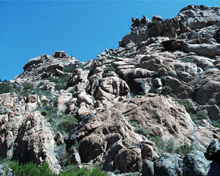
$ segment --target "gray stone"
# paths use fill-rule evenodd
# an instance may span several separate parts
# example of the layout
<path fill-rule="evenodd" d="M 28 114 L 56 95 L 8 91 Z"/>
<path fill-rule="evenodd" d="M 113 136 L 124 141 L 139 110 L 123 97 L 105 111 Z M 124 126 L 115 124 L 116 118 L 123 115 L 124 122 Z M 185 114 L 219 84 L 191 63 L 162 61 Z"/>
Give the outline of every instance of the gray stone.
<path fill-rule="evenodd" d="M 152 19 L 152 21 L 163 21 L 162 17 L 158 15 L 154 15 Z"/>
<path fill-rule="evenodd" d="M 216 139 L 214 140 L 212 140 L 209 145 L 206 151 L 205 155 L 206 159 L 211 160 L 218 163 L 219 165 L 220 163 L 220 142 Z"/>
<path fill-rule="evenodd" d="M 151 89 L 151 78 L 136 78 L 138 79 L 129 80 L 130 83 L 129 84 L 131 92 L 136 95 L 145 95 L 149 93 Z"/>
<path fill-rule="evenodd" d="M 175 154 L 173 155 L 168 153 L 164 153 L 155 161 L 154 166 L 154 176 L 182 176 L 182 159 L 179 155 Z"/>
<path fill-rule="evenodd" d="M 148 160 L 144 160 L 142 166 L 142 172 L 143 176 L 154 176 L 154 163 L 152 161 Z"/>
<path fill-rule="evenodd" d="M 159 78 L 155 78 L 153 81 L 153 86 L 156 87 L 161 87 L 162 85 L 161 79 Z"/>
<path fill-rule="evenodd" d="M 209 118 L 211 119 L 209 120 L 216 120 L 220 119 L 220 108 L 216 105 L 212 105 L 207 108 Z"/>
<path fill-rule="evenodd" d="M 55 52 L 53 56 L 56 58 L 64 58 L 68 56 L 66 51 L 58 51 L 56 52 Z"/>
<path fill-rule="evenodd" d="M 210 169 L 210 164 L 211 162 L 206 159 L 203 152 L 194 150 L 185 156 L 183 160 L 184 167 L 183 168 L 183 176 L 188 176 L 192 175 L 201 176 L 207 176 L 208 173 Z"/>

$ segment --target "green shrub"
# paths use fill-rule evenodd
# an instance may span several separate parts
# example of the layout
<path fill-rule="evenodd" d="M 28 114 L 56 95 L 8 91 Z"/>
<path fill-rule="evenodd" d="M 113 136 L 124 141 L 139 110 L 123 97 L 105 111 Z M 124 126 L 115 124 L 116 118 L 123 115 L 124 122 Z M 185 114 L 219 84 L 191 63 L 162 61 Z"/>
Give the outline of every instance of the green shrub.
<path fill-rule="evenodd" d="M 107 176 L 107 174 L 103 174 L 102 170 L 97 166 L 93 168 L 92 171 L 90 171 L 84 167 L 80 169 L 78 169 L 73 172 L 64 171 L 61 175 L 62 176 Z"/>
<path fill-rule="evenodd" d="M 182 146 L 176 149 L 176 152 L 181 155 L 184 156 L 194 150 L 195 150 L 192 142 L 191 145 L 187 143 Z"/>
<path fill-rule="evenodd" d="M 32 162 L 24 164 L 19 164 L 19 162 L 17 161 L 15 161 L 12 167 L 13 175 L 18 176 L 53 176 L 57 175 L 53 173 L 49 168 L 49 164 L 45 162 L 42 165 L 42 167 L 38 167 L 37 164 Z"/>
<path fill-rule="evenodd" d="M 168 95 L 173 96 L 173 94 L 174 90 L 169 86 L 163 86 L 162 89 L 162 94 L 164 95 Z"/>
<path fill-rule="evenodd" d="M 13 87 L 11 86 L 9 82 L 7 82 L 0 85 L 0 94 L 5 93 L 9 93 L 13 91 Z"/>
<path fill-rule="evenodd" d="M 166 149 L 165 148 L 165 144 L 163 140 L 158 136 L 154 136 L 156 137 L 150 137 L 149 140 L 155 143 L 157 147 L 161 149 L 162 150 Z"/>
<path fill-rule="evenodd" d="M 74 149 L 74 148 L 78 150 L 79 148 L 79 142 L 77 140 L 74 145 L 70 148 L 70 150 Z"/>
<path fill-rule="evenodd" d="M 193 58 L 187 57 L 181 60 L 184 62 L 189 63 L 196 63 L 196 60 Z"/>
<path fill-rule="evenodd" d="M 141 127 L 136 127 L 135 129 L 135 133 L 136 132 L 139 134 L 141 134 L 148 138 L 149 138 L 149 131 L 142 127 L 140 128 Z"/>
<path fill-rule="evenodd" d="M 115 73 L 115 68 L 113 67 L 107 67 L 104 69 L 104 73 L 107 73 L 109 71 L 114 71 Z"/>
<path fill-rule="evenodd" d="M 185 106 L 187 112 L 190 114 L 191 118 L 193 121 L 198 120 L 207 119 L 208 117 L 207 112 L 204 110 L 197 111 L 196 113 L 191 112 L 193 108 L 192 104 L 191 103 L 186 101 L 187 100 L 176 100 L 178 103 Z"/>
<path fill-rule="evenodd" d="M 152 21 L 152 22 L 148 24 L 148 28 L 150 28 L 157 25 L 155 24 L 159 21 Z"/>
<path fill-rule="evenodd" d="M 197 115 L 193 113 L 189 112 L 190 115 L 192 120 L 194 121 L 197 120 Z"/>
<path fill-rule="evenodd" d="M 187 112 L 191 112 L 193 108 L 193 105 L 189 102 L 185 100 L 176 100 L 179 104 L 185 106 Z"/>
<path fill-rule="evenodd" d="M 77 124 L 78 120 L 74 117 L 71 115 L 62 115 L 63 117 L 62 116 L 62 121 L 58 124 L 57 129 L 59 131 L 63 131 L 67 133 L 68 133 L 73 129 L 74 129 Z"/>
<path fill-rule="evenodd" d="M 1 165 L 3 170 L 5 170 L 5 176 L 7 176 L 9 172 L 9 168 L 11 168 L 12 167 L 14 162 L 12 161 L 8 158 L 1 159 L 0 157 L 0 163 Z"/>
<path fill-rule="evenodd" d="M 71 130 L 74 129 L 78 122 L 78 121 L 73 115 L 69 115 L 63 114 L 64 113 L 58 115 L 57 113 L 58 111 L 57 107 L 49 105 L 44 105 L 46 106 L 39 107 L 38 109 L 41 113 L 48 121 L 53 129 L 53 130 L 58 131 L 64 132 L 66 133 L 70 133 Z M 57 97 L 56 97 L 52 100 L 53 104 L 55 104 Z"/>
<path fill-rule="evenodd" d="M 215 120 L 217 121 L 213 120 L 212 123 L 213 126 L 220 128 L 220 120 Z"/>
<path fill-rule="evenodd" d="M 198 120 L 207 119 L 208 117 L 207 112 L 204 110 L 199 110 L 201 111 L 197 111 L 196 114 L 189 112 L 190 115 L 193 121 Z"/>
<path fill-rule="evenodd" d="M 72 66 L 65 67 L 63 68 L 63 72 L 69 73 L 73 73 L 73 71 L 77 68 L 75 66 L 71 65 Z"/>
<path fill-rule="evenodd" d="M 207 112 L 204 110 L 199 110 L 201 111 L 197 111 L 196 116 L 197 114 L 197 119 L 199 120 L 203 119 L 207 119 L 208 117 Z"/>
<path fill-rule="evenodd" d="M 5 175 L 3 176 L 8 176 L 9 171 L 8 167 L 5 172 Z"/>
<path fill-rule="evenodd" d="M 44 162 L 41 167 L 38 167 L 37 164 L 36 164 L 32 162 L 24 164 L 19 164 L 19 162 L 17 161 L 15 161 L 12 166 L 11 169 L 12 167 L 13 176 L 56 176 L 56 174 L 51 171 L 48 163 Z M 64 172 L 61 173 L 60 176 L 107 176 L 107 174 L 103 174 L 102 170 L 97 166 L 92 169 L 92 171 L 90 171 L 84 167 L 80 169 L 79 168 L 79 167 L 75 165 L 71 165 L 67 167 L 66 167 Z"/>
<path fill-rule="evenodd" d="M 92 170 L 89 174 L 89 176 L 107 176 L 107 174 L 103 174 L 102 170 L 100 169 L 101 168 L 97 166 L 92 169 Z"/>
<path fill-rule="evenodd" d="M 73 172 L 79 169 L 79 166 L 74 164 L 69 164 L 71 165 L 67 165 L 64 169 L 64 172 L 61 174 L 70 173 L 68 172 Z M 72 163 L 70 161 L 67 162 Z M 70 158 L 69 160 L 71 160 Z"/>
<path fill-rule="evenodd" d="M 73 93 L 72 94 L 76 92 L 76 91 L 77 90 L 73 89 L 69 91 L 69 93 Z"/>
<path fill-rule="evenodd" d="M 54 74 L 50 74 L 52 73 L 48 74 L 44 74 L 46 75 L 42 76 L 42 79 L 45 79 L 51 81 L 49 82 L 54 82 L 55 84 L 55 89 L 58 90 L 66 89 L 68 80 L 69 80 L 70 76 L 69 74 L 64 74 L 60 76 L 58 76 Z"/>
<path fill-rule="evenodd" d="M 27 96 L 29 94 L 35 93 L 36 90 L 35 90 L 33 85 L 30 83 L 24 83 L 21 87 L 21 89 L 19 93 L 19 94 L 23 96 Z"/>
<path fill-rule="evenodd" d="M 136 128 L 140 128 L 139 124 L 136 122 L 130 122 L 132 126 Z"/>

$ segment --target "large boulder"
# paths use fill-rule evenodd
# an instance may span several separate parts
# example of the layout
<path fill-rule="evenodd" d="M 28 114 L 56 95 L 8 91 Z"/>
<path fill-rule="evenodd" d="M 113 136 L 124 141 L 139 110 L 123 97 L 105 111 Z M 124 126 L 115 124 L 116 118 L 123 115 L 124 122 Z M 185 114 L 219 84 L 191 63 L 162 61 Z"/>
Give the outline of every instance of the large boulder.
<path fill-rule="evenodd" d="M 218 70 L 218 72 L 214 71 L 214 72 L 210 70 L 210 71 L 208 70 L 202 74 L 201 79 L 198 85 L 198 90 L 197 88 L 195 100 L 200 104 L 204 105 L 208 103 L 209 104 L 213 105 L 215 104 L 219 104 L 219 100 L 220 94 L 219 95 L 220 85 L 220 80 L 219 76 L 220 74 Z"/>
<path fill-rule="evenodd" d="M 58 51 L 56 52 L 52 55 L 56 58 L 64 58 L 68 56 L 66 51 Z"/>
<path fill-rule="evenodd" d="M 206 159 L 213 161 L 219 164 L 220 166 L 220 142 L 216 139 L 214 140 L 212 140 L 209 145 L 206 151 L 205 155 Z"/>
<path fill-rule="evenodd" d="M 59 165 L 54 153 L 55 143 L 53 134 L 49 127 L 49 123 L 45 121 L 42 115 L 37 111 L 36 110 L 33 114 L 29 114 L 26 119 L 22 124 L 21 128 L 17 137 L 15 141 L 15 147 L 14 152 L 13 159 L 18 160 L 22 163 L 31 162 L 38 163 L 36 164 L 41 164 L 44 162 L 48 162 L 50 169 L 56 173 L 60 173 L 59 172 L 61 168 L 60 165 Z"/>
<path fill-rule="evenodd" d="M 213 57 L 217 55 L 220 55 L 220 44 L 187 44 L 186 49 L 187 52 L 194 52 L 200 55 L 208 56 Z"/>
<path fill-rule="evenodd" d="M 114 95 L 119 96 L 123 96 L 127 95 L 127 94 L 129 90 L 129 88 L 126 82 L 123 80 L 117 77 L 109 77 L 107 78 L 103 78 L 100 83 L 100 87 L 105 91 Z"/>
<path fill-rule="evenodd" d="M 72 97 L 72 94 L 65 91 L 63 91 L 59 96 L 56 102 L 56 105 L 58 109 L 58 113 L 63 112 L 65 112 L 67 109 L 67 103 L 71 101 Z"/>
<path fill-rule="evenodd" d="M 182 170 L 182 163 L 183 163 L 182 159 L 179 155 L 175 154 L 163 153 L 154 163 L 154 176 L 182 176 L 183 171 Z"/>
<path fill-rule="evenodd" d="M 116 159 L 116 169 L 117 169 L 124 173 L 125 172 L 132 172 L 141 171 L 142 166 L 141 157 L 141 150 L 137 148 L 135 149 L 124 149 L 124 148 L 120 150 Z"/>
<path fill-rule="evenodd" d="M 91 135 L 84 138 L 80 141 L 79 148 L 79 153 L 82 160 L 82 162 L 88 162 L 93 159 L 94 159 L 99 155 L 105 151 L 106 145 L 103 140 L 102 137 L 100 137 L 96 135 Z"/>
<path fill-rule="evenodd" d="M 92 96 L 89 95 L 84 91 L 80 93 L 77 97 L 77 102 L 79 106 L 82 102 L 84 102 L 89 105 L 93 105 L 94 104 L 93 101 Z"/>
<path fill-rule="evenodd" d="M 207 176 L 209 172 L 210 168 L 210 164 L 211 162 L 206 159 L 203 152 L 194 150 L 185 156 L 183 160 L 184 167 L 183 168 L 183 176 L 195 175 L 202 176 Z"/>
<path fill-rule="evenodd" d="M 181 22 L 182 22 L 184 26 L 188 26 L 191 29 L 200 29 L 207 26 L 215 24 L 216 22 L 220 20 L 220 16 L 219 7 L 214 7 L 210 8 L 209 6 L 199 5 L 190 5 L 188 6 L 183 8 L 177 16 L 181 18 Z"/>
<path fill-rule="evenodd" d="M 89 71 L 88 70 L 84 71 L 82 70 L 84 69 L 78 68 L 74 70 L 69 80 L 68 81 L 67 86 L 70 87 L 74 87 L 76 91 L 82 92 L 80 91 L 85 91 L 86 88 L 89 84 L 89 82 L 87 78 L 88 78 Z"/>
<path fill-rule="evenodd" d="M 144 176 L 154 176 L 154 162 L 153 162 L 149 160 L 144 160 L 142 166 L 142 171 L 141 171 L 143 175 Z"/>

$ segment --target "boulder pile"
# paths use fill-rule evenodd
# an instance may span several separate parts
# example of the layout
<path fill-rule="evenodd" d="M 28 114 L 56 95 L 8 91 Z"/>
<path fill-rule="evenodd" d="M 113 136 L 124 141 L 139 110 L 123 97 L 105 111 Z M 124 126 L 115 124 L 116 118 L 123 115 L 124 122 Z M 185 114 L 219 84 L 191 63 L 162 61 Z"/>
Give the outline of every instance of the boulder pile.
<path fill-rule="evenodd" d="M 93 60 L 86 62 L 80 62 L 72 56 L 68 56 L 66 51 L 55 52 L 52 56 L 46 55 L 31 59 L 24 67 L 24 72 L 13 80 L 1 83 L 0 102 L 0 157 L 18 160 L 22 163 L 34 162 L 41 166 L 43 162 L 48 162 L 50 169 L 57 173 L 61 173 L 69 165 L 74 164 L 91 169 L 96 165 L 100 166 L 103 171 L 113 175 L 117 174 L 128 175 L 132 172 L 136 172 L 142 175 L 187 176 L 191 175 L 214 176 L 220 173 L 220 80 L 220 7 L 209 7 L 201 5 L 191 5 L 182 9 L 176 17 L 164 20 L 160 15 L 154 15 L 151 21 L 144 15 L 142 19 L 132 18 L 131 32 L 122 38 L 117 49 L 107 49 Z"/>

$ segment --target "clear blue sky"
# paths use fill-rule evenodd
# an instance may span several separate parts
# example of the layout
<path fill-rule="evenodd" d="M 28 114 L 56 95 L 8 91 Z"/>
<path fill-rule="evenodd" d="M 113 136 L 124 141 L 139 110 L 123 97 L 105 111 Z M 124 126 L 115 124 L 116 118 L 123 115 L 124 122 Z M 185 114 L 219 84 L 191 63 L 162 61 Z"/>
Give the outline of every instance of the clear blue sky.
<path fill-rule="evenodd" d="M 68 55 L 76 57 L 80 61 L 87 61 L 96 58 L 98 54 L 106 49 L 114 48 L 118 48 L 118 43 L 126 34 L 130 32 L 131 20 L 132 16 L 142 18 L 142 14 L 151 19 L 155 15 L 161 15 L 165 19 L 175 17 L 183 7 L 192 4 L 198 4 L 207 5 L 211 7 L 216 6 L 220 6 L 220 1 L 197 1 L 193 0 L 189 1 L 166 1 L 158 0 L 150 1 L 144 0 L 122 1 L 108 1 L 104 0 L 96 1 L 31 1 L 0 1 L 0 38 L 0 79 L 12 80 L 16 76 L 23 73 L 23 66 L 32 58 L 46 54 L 51 55 L 56 51 L 62 50 L 67 51 Z"/>

